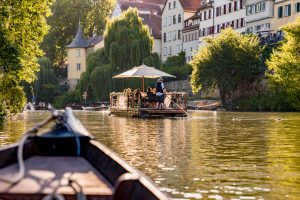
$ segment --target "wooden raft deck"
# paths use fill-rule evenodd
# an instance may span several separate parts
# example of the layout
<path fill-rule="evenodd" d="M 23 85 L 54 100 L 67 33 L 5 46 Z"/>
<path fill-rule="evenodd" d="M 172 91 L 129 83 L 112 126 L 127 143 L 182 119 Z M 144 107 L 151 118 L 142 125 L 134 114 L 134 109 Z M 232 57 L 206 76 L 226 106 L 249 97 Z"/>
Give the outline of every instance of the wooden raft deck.
<path fill-rule="evenodd" d="M 170 108 L 164 109 L 144 108 L 139 108 L 141 109 L 136 108 L 120 109 L 114 108 L 110 108 L 111 115 L 112 114 L 119 116 L 136 117 L 176 117 L 176 116 L 180 117 L 184 117 L 186 116 L 186 112 L 180 109 L 174 109 Z"/>
<path fill-rule="evenodd" d="M 30 199 L 39 199 L 37 195 L 43 195 L 52 193 L 53 191 L 60 183 L 66 185 L 69 179 L 75 180 L 82 188 L 84 194 L 88 196 L 88 199 L 95 197 L 103 199 L 108 199 L 113 194 L 112 187 L 94 167 L 83 158 L 79 157 L 53 157 L 35 156 L 25 160 L 25 176 L 21 181 L 14 185 L 0 180 L 0 196 L 5 199 L 5 194 L 16 193 L 16 196 L 23 197 L 24 199 L 24 195 Z M 18 171 L 17 163 L 0 169 L 0 177 L 9 177 L 15 175 Z M 58 189 L 58 193 L 68 196 L 68 195 L 72 196 L 74 193 L 73 189 L 69 186 L 65 186 Z M 71 197 L 66 199 L 72 199 Z"/>

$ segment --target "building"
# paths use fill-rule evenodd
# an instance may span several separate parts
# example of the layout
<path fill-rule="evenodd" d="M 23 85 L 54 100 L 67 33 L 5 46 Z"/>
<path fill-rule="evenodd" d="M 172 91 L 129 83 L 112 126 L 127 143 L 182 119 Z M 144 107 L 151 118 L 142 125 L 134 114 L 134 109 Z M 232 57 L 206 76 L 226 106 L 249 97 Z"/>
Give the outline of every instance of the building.
<path fill-rule="evenodd" d="M 185 21 L 184 27 L 182 33 L 183 31 L 183 50 L 185 53 L 186 58 L 186 62 L 188 62 L 193 59 L 193 55 L 198 51 L 199 43 L 199 37 L 203 37 L 206 35 L 210 35 L 211 29 L 213 22 L 213 7 L 211 2 L 205 3 L 207 2 L 202 2 L 195 15 Z"/>
<path fill-rule="evenodd" d="M 293 22 L 299 17 L 300 17 L 300 0 L 275 0 L 274 11 L 274 17 L 272 21 L 271 22 L 271 29 L 275 31 L 281 30 L 280 29 L 280 28 L 288 23 Z"/>
<path fill-rule="evenodd" d="M 69 90 L 74 90 L 79 80 L 82 73 L 86 71 L 86 62 L 88 54 L 100 48 L 104 47 L 103 39 L 102 36 L 98 36 L 94 35 L 86 40 L 84 37 L 80 23 L 79 24 L 78 29 L 76 35 L 71 44 L 67 46 L 68 57 L 67 60 L 68 64 L 67 77 Z"/>
<path fill-rule="evenodd" d="M 274 0 L 247 0 L 245 5 L 246 7 L 246 33 L 266 33 L 270 31 L 271 31 L 271 22 L 274 16 Z"/>
<path fill-rule="evenodd" d="M 162 15 L 162 32 L 161 30 L 162 38 L 162 61 L 166 61 L 167 57 L 178 55 L 183 49 L 182 31 L 184 27 L 184 20 L 188 19 L 194 15 L 201 4 L 201 0 L 167 0 L 163 8 Z"/>
<path fill-rule="evenodd" d="M 245 16 L 246 16 L 245 9 L 245 0 L 217 0 L 213 1 L 208 2 L 212 8 L 212 12 L 210 8 L 205 8 L 204 10 L 200 10 L 206 18 L 206 22 L 202 24 L 202 20 L 200 23 L 200 31 L 199 29 L 200 34 L 198 46 L 199 49 L 205 45 L 204 39 L 207 37 L 214 37 L 218 35 L 222 30 L 228 27 L 232 27 L 234 29 L 238 32 L 243 33 L 246 31 L 246 27 Z M 206 10 L 206 15 L 204 14 Z"/>
<path fill-rule="evenodd" d="M 148 26 L 150 32 L 152 37 L 154 38 L 154 42 L 153 49 L 152 51 L 158 53 L 159 56 L 161 56 L 161 21 L 162 23 L 161 16 L 161 11 L 165 0 L 155 0 L 133 1 L 128 1 L 120 0 L 118 1 L 117 1 L 112 13 L 112 18 L 115 17 L 119 16 L 130 7 L 138 9 L 139 15 L 142 19 L 144 24 Z"/>

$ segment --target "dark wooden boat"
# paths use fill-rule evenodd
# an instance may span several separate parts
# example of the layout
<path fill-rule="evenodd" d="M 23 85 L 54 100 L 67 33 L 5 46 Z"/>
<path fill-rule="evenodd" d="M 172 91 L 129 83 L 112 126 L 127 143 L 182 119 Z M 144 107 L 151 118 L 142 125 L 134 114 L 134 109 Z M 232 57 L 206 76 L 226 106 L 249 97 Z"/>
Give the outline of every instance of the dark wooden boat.
<path fill-rule="evenodd" d="M 100 105 L 102 106 L 82 106 L 82 110 L 91 111 L 104 111 L 109 109 L 109 107 L 104 105 Z"/>
<path fill-rule="evenodd" d="M 41 199 L 45 200 L 54 199 L 75 199 L 79 200 L 90 199 L 96 200 L 101 199 L 136 199 L 143 200 L 168 199 L 152 182 L 139 171 L 130 166 L 113 152 L 103 145 L 93 139 L 79 121 L 74 117 L 70 108 L 66 108 L 64 114 L 54 110 L 52 117 L 39 124 L 26 133 L 20 143 L 0 148 L 0 199 Z M 51 121 L 56 121 L 51 130 L 41 134 L 36 134 L 39 129 Z"/>

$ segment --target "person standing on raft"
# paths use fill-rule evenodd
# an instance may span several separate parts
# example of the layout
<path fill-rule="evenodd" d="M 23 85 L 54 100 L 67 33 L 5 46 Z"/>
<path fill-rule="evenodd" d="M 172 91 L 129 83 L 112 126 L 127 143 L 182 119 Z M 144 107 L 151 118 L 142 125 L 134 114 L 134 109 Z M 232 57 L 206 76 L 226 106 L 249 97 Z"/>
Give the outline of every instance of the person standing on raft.
<path fill-rule="evenodd" d="M 163 109 L 164 107 L 164 89 L 165 91 L 164 85 L 162 81 L 162 78 L 158 78 L 156 85 L 156 94 L 157 100 L 156 107 L 154 108 L 159 109 Z"/>

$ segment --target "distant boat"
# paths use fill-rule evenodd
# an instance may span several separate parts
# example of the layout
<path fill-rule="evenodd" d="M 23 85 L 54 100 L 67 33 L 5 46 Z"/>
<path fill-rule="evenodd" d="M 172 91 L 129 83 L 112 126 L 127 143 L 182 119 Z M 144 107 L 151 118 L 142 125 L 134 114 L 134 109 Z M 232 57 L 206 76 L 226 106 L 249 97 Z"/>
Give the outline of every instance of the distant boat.
<path fill-rule="evenodd" d="M 99 111 L 108 110 L 109 108 L 110 107 L 103 104 L 99 105 L 101 106 L 82 106 L 82 110 L 91 111 Z"/>
<path fill-rule="evenodd" d="M 37 125 L 27 132 L 19 143 L 0 148 L 0 199 L 75 199 L 79 200 L 88 199 L 93 199 L 97 200 L 102 199 L 123 200 L 127 199 L 134 200 L 163 200 L 168 199 L 153 183 L 139 171 L 133 168 L 108 148 L 93 139 L 87 131 L 82 125 L 74 116 L 70 108 L 66 108 L 65 112 L 54 111 L 52 116 L 43 122 Z M 54 123 L 50 131 L 37 135 L 36 132 L 41 128 L 50 123 Z"/>

